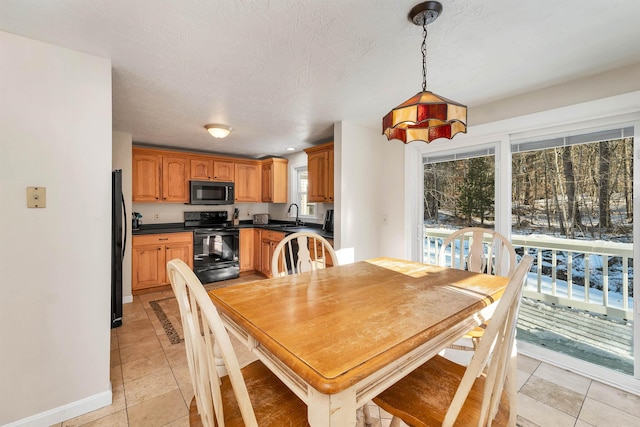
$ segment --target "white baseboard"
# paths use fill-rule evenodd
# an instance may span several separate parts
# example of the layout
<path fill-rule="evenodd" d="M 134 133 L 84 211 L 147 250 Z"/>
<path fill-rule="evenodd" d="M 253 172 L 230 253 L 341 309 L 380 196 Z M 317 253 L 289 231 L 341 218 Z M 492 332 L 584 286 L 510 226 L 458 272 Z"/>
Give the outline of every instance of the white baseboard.
<path fill-rule="evenodd" d="M 6 424 L 1 427 L 47 427 L 101 408 L 112 404 L 112 392 L 110 383 L 109 390 L 88 397 L 59 407 Z"/>
<path fill-rule="evenodd" d="M 134 302 L 133 301 L 133 296 L 131 295 L 127 296 L 123 296 L 122 299 L 123 304 L 130 303 Z"/>

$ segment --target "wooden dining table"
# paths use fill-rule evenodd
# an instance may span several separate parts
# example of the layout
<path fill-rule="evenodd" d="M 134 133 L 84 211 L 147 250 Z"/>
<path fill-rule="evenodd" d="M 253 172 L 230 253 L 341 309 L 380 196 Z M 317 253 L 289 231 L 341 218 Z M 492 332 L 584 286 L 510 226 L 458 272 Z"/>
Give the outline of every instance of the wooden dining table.
<path fill-rule="evenodd" d="M 356 410 L 382 391 L 461 337 L 480 322 L 479 312 L 499 299 L 508 282 L 508 278 L 389 258 L 378 258 L 306 273 L 251 282 L 213 290 L 209 294 L 229 331 L 239 339 L 295 393 L 308 405 L 308 420 L 311 427 L 352 426 L 356 425 Z"/>

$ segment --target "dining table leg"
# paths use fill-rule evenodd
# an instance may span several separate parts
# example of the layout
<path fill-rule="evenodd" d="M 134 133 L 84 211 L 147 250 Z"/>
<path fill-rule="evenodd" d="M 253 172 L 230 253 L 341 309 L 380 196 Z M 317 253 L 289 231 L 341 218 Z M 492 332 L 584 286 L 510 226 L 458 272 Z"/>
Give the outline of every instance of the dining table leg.
<path fill-rule="evenodd" d="M 354 389 L 348 389 L 336 394 L 323 394 L 309 386 L 308 395 L 308 420 L 311 427 L 331 427 L 356 426 L 357 418 L 356 393 Z"/>

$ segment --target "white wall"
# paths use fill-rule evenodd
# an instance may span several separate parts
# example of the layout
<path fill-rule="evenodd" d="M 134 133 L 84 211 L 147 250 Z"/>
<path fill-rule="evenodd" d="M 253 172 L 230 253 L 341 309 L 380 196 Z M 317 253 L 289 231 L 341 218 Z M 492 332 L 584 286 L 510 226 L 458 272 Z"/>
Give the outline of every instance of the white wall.
<path fill-rule="evenodd" d="M 354 261 L 380 256 L 379 245 L 380 230 L 382 223 L 382 213 L 387 208 L 386 194 L 381 194 L 386 187 L 382 185 L 382 145 L 386 139 L 376 131 L 351 122 L 337 122 L 334 126 L 334 164 L 335 174 L 334 178 L 335 206 L 334 242 L 337 248 L 354 248 Z"/>
<path fill-rule="evenodd" d="M 131 220 L 132 204 L 132 135 L 127 133 L 119 132 L 113 132 L 112 139 L 113 148 L 112 169 L 122 169 L 122 189 L 127 216 L 125 219 L 127 223 L 126 231 L 127 229 L 126 243 L 124 251 L 124 258 L 122 268 L 123 279 L 122 288 L 123 302 L 128 303 L 133 302 L 132 293 L 132 278 L 131 274 L 132 262 L 132 251 L 131 247 L 132 237 L 131 228 L 132 224 Z"/>
<path fill-rule="evenodd" d="M 111 122 L 111 65 L 109 60 L 73 51 L 6 33 L 0 32 L 0 197 L 2 201 L 2 220 L 0 224 L 0 270 L 2 274 L 0 291 L 0 424 L 50 425 L 110 403 L 110 316 Z M 29 185 L 46 187 L 46 209 L 26 208 L 26 189 Z"/>

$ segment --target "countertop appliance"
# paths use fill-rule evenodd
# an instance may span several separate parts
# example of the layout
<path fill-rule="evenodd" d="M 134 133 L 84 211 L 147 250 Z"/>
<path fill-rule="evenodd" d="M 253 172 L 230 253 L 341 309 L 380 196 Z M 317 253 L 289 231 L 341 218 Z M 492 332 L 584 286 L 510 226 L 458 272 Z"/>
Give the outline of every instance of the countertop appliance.
<path fill-rule="evenodd" d="M 198 181 L 190 181 L 190 205 L 226 205 L 234 203 L 234 182 Z"/>
<path fill-rule="evenodd" d="M 264 225 L 268 224 L 269 220 L 269 214 L 265 213 L 260 213 L 262 214 L 254 214 L 253 217 L 253 224 L 257 224 Z"/>
<path fill-rule="evenodd" d="M 323 226 L 323 231 L 330 233 L 333 233 L 334 229 L 334 210 L 332 209 L 328 209 L 325 213 L 325 220 Z"/>
<path fill-rule="evenodd" d="M 111 328 L 121 326 L 123 313 L 122 296 L 122 281 L 123 277 L 122 270 L 124 256 L 124 252 L 126 247 L 127 223 L 129 220 L 127 216 L 122 189 L 122 170 L 114 170 L 112 173 L 112 210 L 111 214 L 112 218 L 111 255 Z"/>
<path fill-rule="evenodd" d="M 184 212 L 184 227 L 193 228 L 194 238 L 194 272 L 203 284 L 239 277 L 239 230 L 232 227 L 226 211 L 210 211 L 208 212 Z"/>

